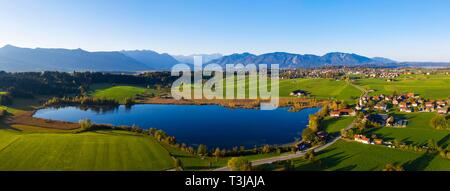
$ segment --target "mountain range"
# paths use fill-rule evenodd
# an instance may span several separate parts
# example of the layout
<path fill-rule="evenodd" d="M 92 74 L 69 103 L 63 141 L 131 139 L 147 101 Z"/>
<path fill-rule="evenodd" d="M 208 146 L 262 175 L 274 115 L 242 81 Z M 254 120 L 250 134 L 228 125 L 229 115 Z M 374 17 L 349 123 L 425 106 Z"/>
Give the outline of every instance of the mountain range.
<path fill-rule="evenodd" d="M 450 67 L 450 63 L 420 62 L 399 62 L 386 58 L 379 57 L 371 58 L 355 54 L 335 52 L 330 53 L 320 56 L 309 54 L 295 54 L 283 52 L 276 52 L 258 55 L 249 53 L 233 54 L 224 56 L 220 54 L 199 54 L 186 56 L 180 55 L 170 55 L 166 53 L 161 54 L 150 50 L 131 50 L 100 52 L 91 52 L 80 49 L 74 49 L 22 48 L 9 45 L 0 48 L 0 71 L 16 72 L 33 71 L 62 71 L 66 72 L 77 71 L 129 72 L 148 71 L 168 71 L 174 64 L 181 63 L 193 64 L 193 56 L 203 56 L 203 63 L 216 63 L 223 66 L 227 64 L 248 64 L 252 63 L 257 64 L 279 64 L 281 68 L 308 68 L 328 66 L 372 66 L 395 67 L 407 66 L 418 67 L 427 67 L 431 66 L 442 67 Z"/>
<path fill-rule="evenodd" d="M 255 64 L 279 64 L 280 68 L 307 68 L 327 66 L 352 66 L 367 65 L 396 64 L 397 62 L 389 59 L 383 58 L 370 58 L 362 56 L 356 54 L 352 54 L 336 52 L 326 54 L 322 56 L 307 54 L 304 55 L 281 52 L 275 52 L 260 55 L 256 55 L 248 53 L 234 54 L 210 61 L 210 63 L 216 63 L 220 65 L 233 64 L 239 63 L 246 64 L 254 63 Z"/>

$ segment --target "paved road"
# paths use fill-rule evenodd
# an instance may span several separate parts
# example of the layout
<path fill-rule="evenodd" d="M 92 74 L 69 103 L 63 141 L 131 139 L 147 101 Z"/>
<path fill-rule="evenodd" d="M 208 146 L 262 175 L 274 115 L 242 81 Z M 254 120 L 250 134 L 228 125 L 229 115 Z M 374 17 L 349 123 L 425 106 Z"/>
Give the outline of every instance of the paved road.
<path fill-rule="evenodd" d="M 305 155 L 306 151 L 301 152 L 299 151 L 294 154 L 291 154 L 285 155 L 269 158 L 262 159 L 251 161 L 253 166 L 256 166 L 264 164 L 268 164 L 279 161 L 283 161 L 297 158 L 301 157 Z M 335 142 L 341 138 L 342 137 L 338 136 L 331 141 L 326 144 L 308 149 L 309 150 L 314 149 L 315 152 L 321 151 L 335 143 Z M 215 169 L 212 171 L 229 171 L 232 170 L 227 167 L 223 167 L 221 168 Z M 353 124 L 354 123 L 350 124 L 353 125 Z"/>

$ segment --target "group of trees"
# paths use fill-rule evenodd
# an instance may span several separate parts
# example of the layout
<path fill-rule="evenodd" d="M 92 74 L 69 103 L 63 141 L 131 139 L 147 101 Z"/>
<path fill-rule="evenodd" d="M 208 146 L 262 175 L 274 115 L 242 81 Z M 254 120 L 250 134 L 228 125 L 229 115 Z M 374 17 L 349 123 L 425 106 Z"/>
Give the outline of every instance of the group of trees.
<path fill-rule="evenodd" d="M 0 92 L 0 105 L 8 105 L 12 104 L 13 100 L 12 101 L 12 97 L 9 92 Z"/>
<path fill-rule="evenodd" d="M 233 171 L 250 171 L 252 170 L 252 166 L 251 162 L 247 159 L 243 157 L 233 157 L 228 161 L 227 166 Z"/>
<path fill-rule="evenodd" d="M 449 115 L 445 116 L 446 115 L 439 115 L 439 114 L 432 118 L 430 122 L 432 127 L 436 129 L 450 129 L 450 119 Z"/>
<path fill-rule="evenodd" d="M 91 84 L 100 83 L 133 84 L 144 84 L 148 86 L 160 86 L 169 87 L 176 78 L 171 76 L 169 72 L 155 72 L 136 75 L 127 74 L 117 74 L 94 72 L 75 72 L 71 73 L 59 72 L 34 72 L 12 73 L 7 73 L 0 70 L 0 90 L 8 91 L 14 97 L 23 97 L 30 98 L 37 94 L 44 95 L 52 95 L 60 97 L 71 94 L 82 95 L 86 94 L 88 88 Z"/>
<path fill-rule="evenodd" d="M 71 105 L 75 105 L 96 106 L 118 106 L 119 104 L 120 103 L 112 99 L 103 99 L 95 98 L 84 96 L 78 96 L 76 97 L 64 97 L 60 98 L 58 97 L 54 97 L 48 100 L 44 104 L 44 106 L 48 107 L 49 106 L 54 106 Z"/>
<path fill-rule="evenodd" d="M 320 111 L 315 114 L 309 115 L 309 117 L 308 128 L 305 128 L 302 132 L 302 141 L 308 141 L 314 144 L 316 144 L 320 142 L 320 141 L 316 134 L 318 132 L 321 130 L 321 126 L 320 125 L 322 120 L 327 116 L 329 111 L 329 107 L 328 105 L 324 105 Z"/>
<path fill-rule="evenodd" d="M 386 164 L 383 170 L 384 171 L 404 171 L 404 169 L 402 165 L 401 164 L 397 164 L 389 163 L 387 164 Z"/>

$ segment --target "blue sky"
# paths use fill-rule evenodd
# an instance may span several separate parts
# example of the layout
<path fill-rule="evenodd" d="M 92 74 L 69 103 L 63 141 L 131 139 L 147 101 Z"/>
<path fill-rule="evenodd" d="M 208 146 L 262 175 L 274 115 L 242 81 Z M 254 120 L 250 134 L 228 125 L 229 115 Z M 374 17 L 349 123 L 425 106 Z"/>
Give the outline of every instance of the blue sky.
<path fill-rule="evenodd" d="M 322 55 L 328 52 L 337 51 L 355 53 L 370 56 L 381 56 L 403 61 L 450 61 L 450 1 L 440 0 L 258 0 L 91 0 L 0 0 L 0 46 L 7 44 L 25 47 L 47 47 L 80 48 L 93 51 L 103 50 L 148 49 L 175 54 L 210 53 L 221 53 L 225 54 L 247 52 L 258 54 L 277 51 L 306 54 L 306 53 Z"/>

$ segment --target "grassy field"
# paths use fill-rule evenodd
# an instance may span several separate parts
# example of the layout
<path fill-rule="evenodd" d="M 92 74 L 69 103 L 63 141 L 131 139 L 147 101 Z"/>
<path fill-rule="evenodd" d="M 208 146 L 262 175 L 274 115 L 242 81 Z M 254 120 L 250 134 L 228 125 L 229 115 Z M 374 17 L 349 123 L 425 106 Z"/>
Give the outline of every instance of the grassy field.
<path fill-rule="evenodd" d="M 408 119 L 408 124 L 406 128 L 401 128 L 383 127 L 379 129 L 374 129 L 373 133 L 380 135 L 387 140 L 391 140 L 395 139 L 411 144 L 426 144 L 428 140 L 432 139 L 436 141 L 445 147 L 450 143 L 450 131 L 446 130 L 437 130 L 430 126 L 430 120 L 437 114 L 433 112 L 434 113 L 407 113 L 409 114 L 401 113 L 396 113 L 397 116 L 401 116 L 403 118 Z"/>
<path fill-rule="evenodd" d="M 172 155 L 173 156 L 181 160 L 184 166 L 185 171 L 186 170 L 190 170 L 194 171 L 211 169 L 218 168 L 226 166 L 228 161 L 231 157 L 223 157 L 219 158 L 211 157 L 207 157 L 203 159 L 181 151 L 180 150 L 168 145 L 164 144 L 162 144 Z M 264 154 L 260 154 L 250 155 L 243 157 L 251 160 L 255 160 L 270 157 L 278 156 L 281 155 L 273 152 L 272 153 Z"/>
<path fill-rule="evenodd" d="M 280 97 L 288 97 L 291 92 L 295 90 L 305 90 L 311 93 L 311 96 L 321 99 L 336 98 L 334 99 L 350 101 L 357 99 L 360 96 L 362 92 L 348 83 L 344 81 L 338 81 L 330 79 L 291 79 L 287 80 L 280 80 Z"/>
<path fill-rule="evenodd" d="M 388 82 L 383 79 L 372 79 L 374 78 L 359 79 L 355 83 L 367 89 L 372 89 L 376 91 L 369 94 L 373 95 L 386 94 L 391 94 L 395 91 L 398 93 L 402 93 L 413 92 L 425 98 L 434 99 L 442 99 L 450 97 L 450 86 L 447 84 L 450 84 L 450 75 L 404 75 L 394 80 L 396 81 Z"/>
<path fill-rule="evenodd" d="M 313 162 L 315 163 L 308 162 L 303 159 L 299 159 L 295 160 L 295 166 L 296 170 L 330 170 L 347 171 L 351 170 L 356 171 L 378 171 L 383 169 L 387 163 L 391 163 L 402 164 L 406 171 L 416 171 L 426 170 L 437 171 L 446 171 L 450 170 L 450 161 L 439 156 L 398 150 L 376 145 L 368 145 L 352 142 L 348 142 L 340 140 L 333 145 L 323 151 L 319 152 L 316 158 L 321 162 Z"/>
<path fill-rule="evenodd" d="M 341 129 L 343 129 L 347 127 L 352 123 L 355 118 L 356 117 L 342 117 L 338 118 L 330 117 L 326 117 L 323 121 L 321 125 L 321 128 L 328 132 L 329 134 L 333 134 L 340 133 Z"/>
<path fill-rule="evenodd" d="M 121 131 L 104 131 L 75 134 L 37 133 L 23 133 L 2 129 L 0 132 L 0 170 L 108 170 L 163 170 L 173 168 L 173 161 L 169 154 L 169 152 L 152 138 L 148 136 L 144 137 Z"/>
<path fill-rule="evenodd" d="M 148 89 L 143 87 L 123 85 L 113 86 L 109 84 L 99 84 L 92 86 L 93 92 L 91 92 L 91 95 L 96 98 L 102 98 L 113 99 L 119 102 L 123 103 L 128 98 L 134 98 L 139 94 L 149 94 L 154 93 L 156 92 L 152 89 Z"/>

